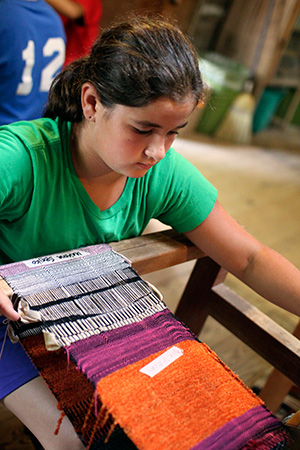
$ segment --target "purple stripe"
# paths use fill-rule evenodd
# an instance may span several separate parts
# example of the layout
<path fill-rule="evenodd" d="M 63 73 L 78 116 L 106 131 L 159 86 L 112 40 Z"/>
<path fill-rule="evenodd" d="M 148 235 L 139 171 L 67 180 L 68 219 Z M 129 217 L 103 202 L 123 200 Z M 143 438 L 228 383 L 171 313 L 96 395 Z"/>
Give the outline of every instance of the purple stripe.
<path fill-rule="evenodd" d="M 185 340 L 193 340 L 196 338 L 189 329 L 175 318 L 169 310 L 165 309 L 141 321 L 99 334 L 80 341 L 75 342 L 65 348 L 77 366 L 95 386 L 100 379 L 115 371 L 145 358 L 168 347 Z"/>
<path fill-rule="evenodd" d="M 240 416 L 230 421 L 216 431 L 210 436 L 194 446 L 191 450 L 207 450 L 208 448 L 211 450 L 235 450 L 244 446 L 249 442 L 249 440 L 257 438 L 262 435 L 280 428 L 282 426 L 281 422 L 277 419 L 263 406 L 257 406 L 252 408 Z M 282 434 L 282 440 L 285 441 L 285 436 Z"/>

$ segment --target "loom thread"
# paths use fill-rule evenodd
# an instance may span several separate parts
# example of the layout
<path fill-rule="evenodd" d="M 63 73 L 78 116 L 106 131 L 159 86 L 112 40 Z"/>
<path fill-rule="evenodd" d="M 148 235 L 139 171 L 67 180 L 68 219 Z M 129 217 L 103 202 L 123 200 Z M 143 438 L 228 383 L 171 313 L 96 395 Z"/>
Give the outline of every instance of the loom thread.
<path fill-rule="evenodd" d="M 96 390 L 95 389 L 94 396 L 94 412 L 96 418 L 98 415 L 98 395 Z"/>
<path fill-rule="evenodd" d="M 2 323 L 7 325 L 6 328 L 4 336 L 3 343 L 1 347 L 0 356 L 0 361 L 1 359 L 3 354 L 4 348 L 5 343 L 7 338 L 8 333 L 9 321 L 10 320 L 6 319 Z"/>
<path fill-rule="evenodd" d="M 82 433 L 83 435 L 86 429 L 87 425 L 87 424 L 92 412 L 94 405 L 94 395 L 90 403 L 89 407 L 85 416 L 84 422 L 82 426 Z"/>
<path fill-rule="evenodd" d="M 57 409 L 61 411 L 61 414 L 59 420 L 58 418 L 57 426 L 54 432 L 54 435 L 58 435 L 63 419 L 64 418 L 66 414 L 65 413 L 62 409 L 58 403 L 57 405 Z"/>
<path fill-rule="evenodd" d="M 105 405 L 102 405 L 94 425 L 90 438 L 87 448 L 87 450 L 90 450 L 92 444 L 96 433 L 98 429 L 104 428 L 109 418 L 110 414 Z"/>

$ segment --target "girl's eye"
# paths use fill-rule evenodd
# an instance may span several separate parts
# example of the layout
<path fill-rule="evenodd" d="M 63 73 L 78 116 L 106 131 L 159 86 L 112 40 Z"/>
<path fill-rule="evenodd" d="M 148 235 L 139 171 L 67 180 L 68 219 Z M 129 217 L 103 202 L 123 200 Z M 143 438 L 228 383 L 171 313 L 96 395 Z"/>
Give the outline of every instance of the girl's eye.
<path fill-rule="evenodd" d="M 134 130 L 136 133 L 146 135 L 151 133 L 153 131 L 151 130 L 142 130 L 135 128 L 134 129 Z"/>
<path fill-rule="evenodd" d="M 150 130 L 142 130 L 134 127 L 134 131 L 138 134 L 143 135 L 148 135 L 152 133 L 152 129 Z M 177 135 L 180 133 L 177 131 L 171 131 L 167 133 L 170 136 Z"/>

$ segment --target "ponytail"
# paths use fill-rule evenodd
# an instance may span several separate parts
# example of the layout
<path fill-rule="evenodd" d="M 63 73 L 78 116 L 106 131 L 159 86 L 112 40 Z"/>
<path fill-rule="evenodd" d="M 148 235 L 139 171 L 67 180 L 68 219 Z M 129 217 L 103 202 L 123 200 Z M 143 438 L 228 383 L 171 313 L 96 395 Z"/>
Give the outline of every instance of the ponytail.
<path fill-rule="evenodd" d="M 88 60 L 88 56 L 75 61 L 70 64 L 61 72 L 55 78 L 49 90 L 48 99 L 43 116 L 54 119 L 58 117 L 64 121 L 79 122 L 83 119 L 83 113 L 81 103 L 81 90 L 82 84 L 89 80 L 86 76 L 86 69 Z"/>

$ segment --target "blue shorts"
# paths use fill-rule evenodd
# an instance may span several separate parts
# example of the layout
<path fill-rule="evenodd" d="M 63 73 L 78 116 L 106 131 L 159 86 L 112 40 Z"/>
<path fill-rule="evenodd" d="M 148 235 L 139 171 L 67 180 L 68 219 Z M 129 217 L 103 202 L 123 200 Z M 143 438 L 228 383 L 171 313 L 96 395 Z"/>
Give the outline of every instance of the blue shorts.
<path fill-rule="evenodd" d="M 1 399 L 32 379 L 38 376 L 38 372 L 22 347 L 20 343 L 12 344 L 8 336 L 6 336 L 5 345 L 4 343 L 3 352 L 0 361 L 0 399 Z M 7 325 L 2 323 L 6 318 L 3 316 L 0 317 L 0 351 L 1 351 Z"/>

